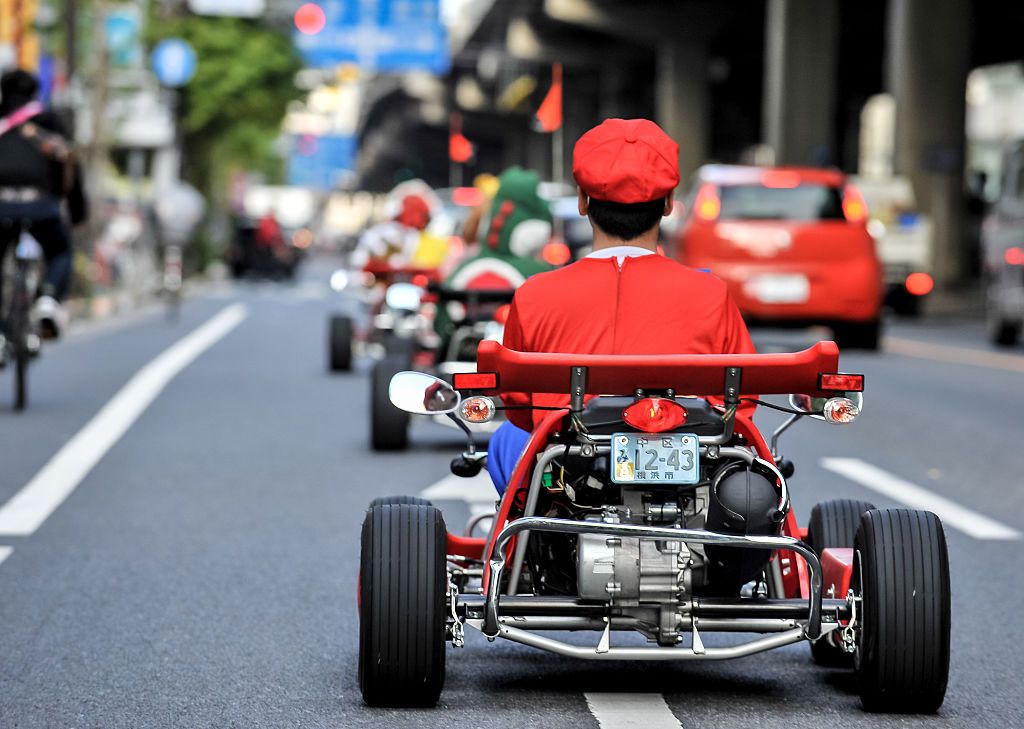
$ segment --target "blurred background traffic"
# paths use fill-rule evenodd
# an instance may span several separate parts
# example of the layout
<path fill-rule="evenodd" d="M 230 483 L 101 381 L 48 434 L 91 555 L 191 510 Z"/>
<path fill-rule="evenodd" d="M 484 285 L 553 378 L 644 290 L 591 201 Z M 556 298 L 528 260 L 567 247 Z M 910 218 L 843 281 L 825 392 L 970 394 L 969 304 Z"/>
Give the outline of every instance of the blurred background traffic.
<path fill-rule="evenodd" d="M 72 310 L 82 317 L 132 305 L 166 287 L 165 246 L 183 246 L 185 278 L 231 274 L 289 278 L 309 252 L 352 253 L 365 229 L 396 216 L 396 185 L 418 179 L 431 189 L 428 232 L 441 240 L 448 271 L 486 232 L 497 175 L 514 164 L 536 172 L 553 217 L 552 239 L 577 255 L 586 247 L 590 228 L 576 213 L 571 173 L 571 146 L 581 133 L 604 117 L 651 117 L 681 143 L 682 184 L 675 218 L 666 226 L 665 251 L 736 282 L 735 294 L 751 318 L 775 317 L 772 307 L 832 296 L 832 305 L 800 316 L 840 326 L 836 337 L 870 347 L 878 336 L 878 312 L 857 313 L 852 330 L 837 317 L 847 307 L 841 274 L 822 283 L 799 249 L 837 240 L 809 222 L 863 222 L 881 269 L 884 302 L 898 315 L 986 313 L 991 341 L 1005 346 L 1017 342 L 1024 301 L 1024 75 L 1019 42 L 1024 8 L 959 0 L 704 2 L 627 2 L 601 0 L 202 0 L 121 3 L 104 0 L 3 0 L 0 4 L 0 68 L 21 67 L 39 75 L 42 100 L 62 116 L 73 135 L 92 203 L 92 219 L 77 232 Z M 815 265 L 834 274 L 842 268 L 863 294 L 874 298 L 876 284 L 835 255 Z M 709 163 L 805 170 L 793 178 L 747 176 Z M 829 178 L 807 178 L 807 167 L 834 170 Z M 536 253 L 562 263 L 559 248 Z"/>

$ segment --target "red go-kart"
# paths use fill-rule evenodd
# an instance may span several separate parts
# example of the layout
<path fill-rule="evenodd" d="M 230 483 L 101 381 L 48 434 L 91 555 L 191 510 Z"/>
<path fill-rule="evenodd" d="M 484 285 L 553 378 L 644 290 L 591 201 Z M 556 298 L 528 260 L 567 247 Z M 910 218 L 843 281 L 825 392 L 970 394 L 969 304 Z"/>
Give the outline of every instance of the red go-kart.
<path fill-rule="evenodd" d="M 863 376 L 838 373 L 838 347 L 831 341 L 791 354 L 628 356 L 519 353 L 487 340 L 479 346 L 477 372 L 454 376 L 454 386 L 421 372 L 396 374 L 389 390 L 396 406 L 417 414 L 448 413 L 473 423 L 492 416 L 506 392 L 564 394 L 566 407 L 549 411 L 534 431 L 498 507 L 489 536 L 476 538 L 448 533 L 442 513 L 423 499 L 404 496 L 373 501 L 362 527 L 359 682 L 368 705 L 435 705 L 443 688 L 447 641 L 461 648 L 467 628 L 571 658 L 591 660 L 711 661 L 742 657 L 806 641 L 817 663 L 855 670 L 864 707 L 868 710 L 934 712 L 944 700 L 949 664 L 950 608 L 948 561 L 943 526 L 933 513 L 901 509 L 879 509 L 858 500 L 826 501 L 815 506 L 806 531 L 795 522 L 786 481 L 794 466 L 777 455 L 778 435 L 802 416 L 849 423 L 862 407 Z M 745 413 L 743 392 L 790 395 L 789 420 L 767 442 Z M 559 631 L 593 631 L 590 643 L 565 642 Z M 707 640 L 714 633 L 752 634 L 745 642 Z M 647 642 L 621 637 L 622 633 L 640 634 Z"/>

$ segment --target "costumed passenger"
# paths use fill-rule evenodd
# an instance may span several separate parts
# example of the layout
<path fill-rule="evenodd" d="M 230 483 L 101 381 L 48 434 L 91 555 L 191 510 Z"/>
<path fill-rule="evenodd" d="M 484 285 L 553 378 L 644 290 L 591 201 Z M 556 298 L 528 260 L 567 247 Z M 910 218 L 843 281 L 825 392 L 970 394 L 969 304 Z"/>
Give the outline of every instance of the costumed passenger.
<path fill-rule="evenodd" d="M 746 327 L 724 283 L 713 275 L 684 266 L 657 253 L 660 221 L 673 211 L 673 192 L 679 182 L 679 146 L 654 123 L 644 119 L 609 119 L 584 134 L 574 147 L 573 171 L 578 187 L 578 213 L 589 218 L 593 231 L 593 253 L 561 269 L 533 276 L 516 291 L 505 327 L 504 346 L 515 351 L 592 354 L 726 354 L 755 352 Z M 488 450 L 487 468 L 499 493 L 503 493 L 532 430 L 546 412 L 527 409 L 509 409 L 508 418 L 493 435 Z M 512 393 L 504 397 L 506 406 L 567 406 L 568 395 Z"/>

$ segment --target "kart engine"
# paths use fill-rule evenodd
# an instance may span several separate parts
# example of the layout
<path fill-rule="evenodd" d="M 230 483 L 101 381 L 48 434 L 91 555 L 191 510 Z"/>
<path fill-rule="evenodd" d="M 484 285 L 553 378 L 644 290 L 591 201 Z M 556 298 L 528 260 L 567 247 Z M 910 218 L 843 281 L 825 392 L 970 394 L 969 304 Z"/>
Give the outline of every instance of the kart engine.
<path fill-rule="evenodd" d="M 617 614 L 638 618 L 647 628 L 642 631 L 662 645 L 675 645 L 694 594 L 737 595 L 744 584 L 759 577 L 771 552 L 730 547 L 717 547 L 645 538 L 624 538 L 586 534 L 578 536 L 576 557 L 578 594 L 581 599 L 608 602 Z M 604 507 L 600 515 L 586 517 L 593 521 L 700 529 L 737 534 L 776 534 L 780 531 L 777 517 L 778 495 L 770 479 L 735 462 L 719 467 L 708 483 L 691 488 L 682 496 L 674 492 L 621 488 L 621 504 Z"/>

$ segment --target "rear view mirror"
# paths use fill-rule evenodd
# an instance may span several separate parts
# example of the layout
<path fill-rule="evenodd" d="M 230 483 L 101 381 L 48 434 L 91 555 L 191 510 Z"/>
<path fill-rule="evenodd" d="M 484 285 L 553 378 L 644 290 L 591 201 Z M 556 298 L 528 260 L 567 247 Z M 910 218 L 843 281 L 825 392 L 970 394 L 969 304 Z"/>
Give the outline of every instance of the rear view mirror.
<path fill-rule="evenodd" d="M 413 414 L 430 415 L 451 413 L 458 409 L 462 396 L 447 382 L 431 375 L 410 371 L 402 371 L 393 376 L 389 388 L 389 400 L 399 409 Z"/>
<path fill-rule="evenodd" d="M 401 311 L 414 312 L 418 310 L 420 306 L 423 293 L 423 288 L 410 283 L 397 283 L 388 287 L 385 296 L 385 302 L 387 307 L 395 311 Z"/>

